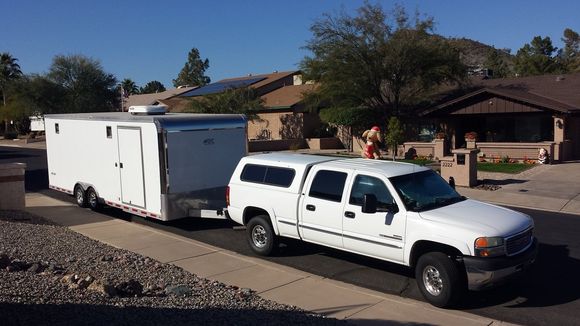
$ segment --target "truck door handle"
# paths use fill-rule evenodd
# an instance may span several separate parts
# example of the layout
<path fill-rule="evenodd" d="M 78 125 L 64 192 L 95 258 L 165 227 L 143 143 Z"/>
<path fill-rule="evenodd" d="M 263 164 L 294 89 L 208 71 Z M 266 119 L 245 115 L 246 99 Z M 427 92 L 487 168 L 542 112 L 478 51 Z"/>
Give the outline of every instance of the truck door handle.
<path fill-rule="evenodd" d="M 316 207 L 313 205 L 308 204 L 307 206 L 306 204 L 306 209 L 310 211 L 315 211 Z"/>
<path fill-rule="evenodd" d="M 355 213 L 350 211 L 346 211 L 344 214 L 345 217 L 350 218 L 355 218 Z"/>

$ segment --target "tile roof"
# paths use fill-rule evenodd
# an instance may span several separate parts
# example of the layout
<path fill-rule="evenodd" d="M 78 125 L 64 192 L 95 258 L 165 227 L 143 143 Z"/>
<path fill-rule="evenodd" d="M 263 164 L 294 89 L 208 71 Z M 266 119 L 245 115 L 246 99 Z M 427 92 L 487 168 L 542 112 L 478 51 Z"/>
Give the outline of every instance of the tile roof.
<path fill-rule="evenodd" d="M 483 80 L 481 79 L 472 79 L 470 86 L 441 102 L 437 105 L 430 107 L 422 113 L 424 115 L 447 107 L 476 95 L 486 92 L 514 99 L 561 112 L 568 113 L 580 113 L 580 73 L 574 73 L 572 74 L 548 75 L 512 78 L 492 79 Z"/>
<path fill-rule="evenodd" d="M 314 90 L 316 86 L 313 84 L 305 84 L 299 85 L 284 86 L 266 94 L 261 97 L 264 101 L 264 106 L 268 108 L 285 107 L 291 107 L 297 104 L 302 101 L 303 97 L 303 93 L 308 92 Z"/>
<path fill-rule="evenodd" d="M 188 87 L 176 88 L 157 93 L 144 94 L 140 94 L 130 95 L 125 104 L 126 109 L 127 108 L 134 105 L 150 105 L 155 104 L 161 100 L 165 100 L 179 95 L 194 89 L 198 87 L 196 86 L 192 87 Z"/>
<path fill-rule="evenodd" d="M 242 77 L 237 77 L 233 78 L 223 79 L 217 82 L 224 82 L 240 80 L 256 78 L 261 77 L 266 78 L 262 80 L 251 85 L 251 87 L 255 88 L 259 88 L 280 79 L 293 75 L 299 74 L 301 71 L 287 71 L 285 72 L 276 72 L 268 74 L 251 75 Z"/>

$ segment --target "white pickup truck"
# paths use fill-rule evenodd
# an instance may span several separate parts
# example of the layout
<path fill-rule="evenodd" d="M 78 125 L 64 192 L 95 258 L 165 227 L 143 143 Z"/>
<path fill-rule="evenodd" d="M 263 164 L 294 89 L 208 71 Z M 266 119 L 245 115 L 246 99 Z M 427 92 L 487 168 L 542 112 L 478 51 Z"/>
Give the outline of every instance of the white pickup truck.
<path fill-rule="evenodd" d="M 480 290 L 496 285 L 532 265 L 537 252 L 537 240 L 533 237 L 534 222 L 529 216 L 515 211 L 462 197 L 433 170 L 413 164 L 284 153 L 274 153 L 243 157 L 231 178 L 227 191 L 227 212 L 233 221 L 247 226 L 249 244 L 256 254 L 269 255 L 275 251 L 280 237 L 293 238 L 364 255 L 414 268 L 418 285 L 426 300 L 437 307 L 451 306 L 467 290 Z"/>

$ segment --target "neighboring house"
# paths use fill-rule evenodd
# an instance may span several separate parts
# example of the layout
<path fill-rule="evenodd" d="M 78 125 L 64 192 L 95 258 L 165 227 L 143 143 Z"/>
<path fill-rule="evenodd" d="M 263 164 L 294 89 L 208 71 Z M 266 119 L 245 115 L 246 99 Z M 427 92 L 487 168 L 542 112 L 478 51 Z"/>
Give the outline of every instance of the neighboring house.
<path fill-rule="evenodd" d="M 164 104 L 163 101 L 169 100 L 197 88 L 197 86 L 193 87 L 180 87 L 173 89 L 167 90 L 163 92 L 156 93 L 142 94 L 138 94 L 130 95 L 123 103 L 123 111 L 127 111 L 130 106 L 145 105 L 153 105 Z"/>
<path fill-rule="evenodd" d="M 562 75 L 548 75 L 528 77 L 497 79 L 477 80 L 473 81 L 471 87 L 455 93 L 444 100 L 424 111 L 421 116 L 435 122 L 444 127 L 450 148 L 466 147 L 465 133 L 477 132 L 477 147 L 486 158 L 507 156 L 520 160 L 526 157 L 534 160 L 540 147 L 549 150 L 552 160 L 559 161 L 580 158 L 580 73 Z"/>
<path fill-rule="evenodd" d="M 300 71 L 288 71 L 286 72 L 275 72 L 270 74 L 250 75 L 243 77 L 230 78 L 221 80 L 184 93 L 179 96 L 163 101 L 163 103 L 169 106 L 172 112 L 180 112 L 185 110 L 190 99 L 223 92 L 229 89 L 248 87 L 254 89 L 264 102 L 265 109 L 256 111 L 258 118 L 248 122 L 248 137 L 252 142 L 249 149 L 262 150 L 286 149 L 293 147 L 320 146 L 307 142 L 307 138 L 313 137 L 321 124 L 318 114 L 307 112 L 303 103 L 303 93 L 314 90 L 315 85 L 310 83 L 303 84 Z M 270 142 L 266 144 L 260 141 Z"/>

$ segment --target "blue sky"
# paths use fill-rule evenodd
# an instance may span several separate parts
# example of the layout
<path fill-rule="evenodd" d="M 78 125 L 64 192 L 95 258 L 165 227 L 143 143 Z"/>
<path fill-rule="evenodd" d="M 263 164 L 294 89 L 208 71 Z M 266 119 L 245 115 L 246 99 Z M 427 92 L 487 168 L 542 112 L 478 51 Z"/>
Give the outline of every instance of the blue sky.
<path fill-rule="evenodd" d="M 364 2 L 357 0 L 268 0 L 161 1 L 63 0 L 57 1 L 1 0 L 0 5 L 2 16 L 0 23 L 0 52 L 9 52 L 18 59 L 24 73 L 43 73 L 47 71 L 55 55 L 82 54 L 99 60 L 106 71 L 115 75 L 118 79 L 131 78 L 140 86 L 152 80 L 160 80 L 168 89 L 186 61 L 187 54 L 192 47 L 198 48 L 202 57 L 210 59 L 210 67 L 206 73 L 214 81 L 225 78 L 297 69 L 298 64 L 307 53 L 302 48 L 311 37 L 309 26 L 324 13 L 336 13 L 342 9 L 352 14 Z M 580 1 L 494 0 L 481 1 L 455 0 L 426 0 L 422 1 L 378 1 L 386 9 L 391 9 L 395 3 L 401 3 L 411 12 L 417 10 L 435 18 L 437 33 L 445 36 L 470 38 L 500 48 L 511 48 L 513 53 L 536 35 L 549 36 L 559 48 L 563 30 L 568 27 L 580 33 Z"/>

